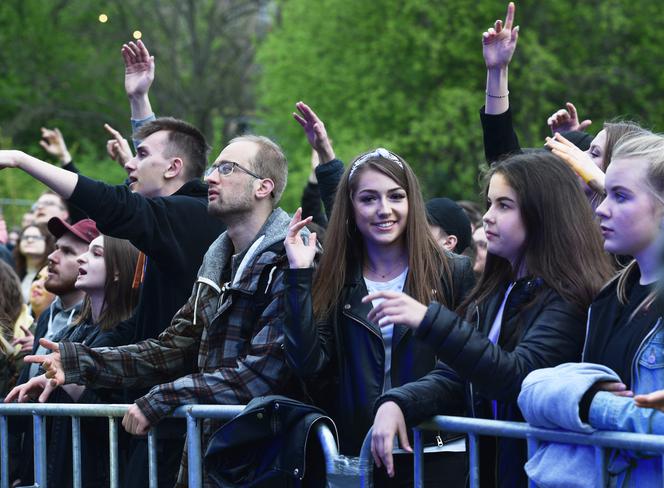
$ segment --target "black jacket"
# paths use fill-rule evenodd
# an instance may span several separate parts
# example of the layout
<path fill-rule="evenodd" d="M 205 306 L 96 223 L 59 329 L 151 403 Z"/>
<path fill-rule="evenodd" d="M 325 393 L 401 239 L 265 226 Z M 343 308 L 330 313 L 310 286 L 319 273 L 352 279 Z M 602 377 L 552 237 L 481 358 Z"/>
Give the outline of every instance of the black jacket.
<path fill-rule="evenodd" d="M 379 399 L 377 406 L 387 401 L 394 401 L 399 405 L 409 425 L 415 425 L 436 414 L 451 414 L 466 406 L 468 416 L 493 418 L 491 399 L 496 401 L 496 418 L 500 420 L 523 421 L 516 402 L 523 378 L 533 370 L 579 360 L 584 340 L 585 310 L 563 299 L 560 295 L 538 279 L 524 279 L 518 281 L 510 294 L 504 310 L 499 344 L 490 343 L 488 335 L 504 297 L 504 289 L 494 294 L 473 310 L 467 321 L 439 304 L 431 304 L 422 323 L 416 332 L 416 337 L 435 348 L 438 358 L 445 363 L 419 381 L 391 390 Z M 497 481 L 500 486 L 525 486 L 525 475 L 522 468 L 525 461 L 525 442 L 505 439 L 499 442 L 498 458 L 488 460 L 489 464 L 497 463 Z M 491 486 L 493 476 L 487 470 L 483 459 L 482 473 L 483 485 Z M 482 446 L 481 455 L 495 456 L 495 450 Z"/>
<path fill-rule="evenodd" d="M 97 224 L 98 229 L 104 234 L 128 240 L 148 257 L 138 306 L 130 319 L 113 329 L 108 345 L 99 340 L 98 346 L 127 344 L 150 338 L 156 338 L 171 322 L 172 318 L 188 299 L 204 254 L 212 243 L 224 229 L 224 225 L 217 219 L 207 214 L 207 186 L 199 180 L 190 180 L 171 196 L 148 198 L 132 192 L 125 185 L 111 186 L 79 175 L 79 180 L 70 200 L 86 212 Z"/>
<path fill-rule="evenodd" d="M 311 296 L 313 269 L 292 269 L 287 276 L 287 318 L 285 322 L 285 346 L 287 361 L 299 376 L 305 379 L 316 402 L 330 413 L 339 427 L 341 453 L 355 455 L 359 453 L 364 437 L 373 422 L 373 404 L 383 391 L 385 352 L 380 328 L 366 319 L 373 305 L 360 303 L 367 291 L 359 266 L 355 266 L 341 293 L 339 304 L 325 323 L 314 323 Z M 436 352 L 429 344 L 414 339 L 412 330 L 405 326 L 396 324 L 393 331 L 391 373 L 392 385 L 402 385 L 426 375 L 436 366 Z M 444 284 L 448 302 L 456 306 L 467 295 L 474 282 L 469 258 L 448 253 L 452 271 L 452 290 Z"/>

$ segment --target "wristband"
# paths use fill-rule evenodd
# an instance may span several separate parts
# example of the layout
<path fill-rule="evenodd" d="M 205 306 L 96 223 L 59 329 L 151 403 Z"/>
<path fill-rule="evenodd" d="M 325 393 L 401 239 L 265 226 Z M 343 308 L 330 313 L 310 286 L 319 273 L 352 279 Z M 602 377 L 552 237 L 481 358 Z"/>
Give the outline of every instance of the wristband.
<path fill-rule="evenodd" d="M 509 91 L 507 91 L 507 93 L 503 95 L 492 95 L 487 91 L 485 92 L 488 97 L 493 98 L 500 99 L 507 98 L 509 94 Z"/>

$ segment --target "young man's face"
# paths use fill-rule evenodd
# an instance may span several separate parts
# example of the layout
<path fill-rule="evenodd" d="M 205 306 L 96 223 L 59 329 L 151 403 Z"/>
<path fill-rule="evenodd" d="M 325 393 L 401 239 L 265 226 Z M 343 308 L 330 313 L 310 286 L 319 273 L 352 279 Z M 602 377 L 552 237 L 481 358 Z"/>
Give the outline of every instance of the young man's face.
<path fill-rule="evenodd" d="M 79 265 L 77 261 L 77 257 L 87 251 L 89 244 L 68 232 L 56 240 L 56 250 L 48 256 L 48 277 L 45 283 L 45 288 L 52 293 L 59 295 L 69 293 L 75 290 L 74 284 L 77 278 Z"/>
<path fill-rule="evenodd" d="M 136 155 L 125 164 L 125 169 L 128 174 L 130 189 L 135 192 L 147 197 L 164 196 L 163 189 L 168 181 L 165 175 L 171 164 L 172 159 L 164 155 L 168 148 L 168 131 L 162 130 L 154 133 L 145 138 L 138 147 Z"/>

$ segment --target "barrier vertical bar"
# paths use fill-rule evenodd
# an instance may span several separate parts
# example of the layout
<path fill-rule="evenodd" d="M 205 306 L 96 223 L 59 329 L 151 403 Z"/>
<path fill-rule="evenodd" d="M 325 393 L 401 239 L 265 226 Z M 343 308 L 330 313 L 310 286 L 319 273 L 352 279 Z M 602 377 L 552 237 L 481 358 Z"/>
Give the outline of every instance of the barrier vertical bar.
<path fill-rule="evenodd" d="M 414 427 L 413 431 L 414 439 L 414 488 L 424 488 L 423 479 L 423 474 L 424 448 L 422 440 L 422 434 L 420 429 Z"/>
<path fill-rule="evenodd" d="M 372 426 L 365 436 L 360 453 L 360 486 L 363 488 L 369 488 L 373 486 L 373 458 L 371 453 L 372 433 Z"/>
<path fill-rule="evenodd" d="M 335 472 L 335 460 L 338 456 L 338 451 L 335 437 L 327 425 L 322 422 L 317 422 L 315 426 L 316 432 L 324 457 L 326 469 L 326 474 L 330 474 Z"/>
<path fill-rule="evenodd" d="M 157 488 L 157 484 L 158 480 L 157 475 L 157 465 L 156 442 L 156 428 L 152 428 L 148 433 L 148 459 L 149 481 L 149 488 Z"/>
<path fill-rule="evenodd" d="M 539 446 L 539 441 L 529 435 L 527 438 L 528 459 L 532 458 L 535 454 Z M 535 482 L 529 479 L 528 484 L 529 488 L 537 488 Z"/>
<path fill-rule="evenodd" d="M 187 425 L 187 435 L 188 457 L 187 461 L 188 469 L 188 479 L 190 488 L 200 488 L 202 485 L 202 470 L 201 447 L 201 431 L 199 421 L 189 413 L 186 414 Z"/>
<path fill-rule="evenodd" d="M 73 484 L 74 488 L 82 488 L 81 457 L 80 425 L 80 417 L 71 417 L 72 427 L 72 454 Z"/>
<path fill-rule="evenodd" d="M 9 488 L 9 465 L 8 442 L 8 437 L 7 416 L 0 416 L 0 488 Z"/>
<path fill-rule="evenodd" d="M 480 488 L 479 446 L 477 434 L 470 433 L 468 434 L 469 456 L 469 468 L 470 488 Z"/>
<path fill-rule="evenodd" d="M 607 458 L 605 450 L 603 447 L 595 446 L 595 462 L 596 476 L 600 486 L 604 487 L 608 486 L 607 471 Z"/>
<path fill-rule="evenodd" d="M 108 417 L 109 421 L 109 458 L 110 480 L 110 488 L 118 488 L 119 484 L 118 455 L 118 429 L 117 425 L 118 419 L 115 417 Z"/>
<path fill-rule="evenodd" d="M 45 417 L 40 415 L 33 414 L 33 431 L 34 453 L 34 478 L 35 484 L 42 488 L 47 487 L 47 479 L 46 472 L 47 468 L 46 463 L 46 436 Z"/>

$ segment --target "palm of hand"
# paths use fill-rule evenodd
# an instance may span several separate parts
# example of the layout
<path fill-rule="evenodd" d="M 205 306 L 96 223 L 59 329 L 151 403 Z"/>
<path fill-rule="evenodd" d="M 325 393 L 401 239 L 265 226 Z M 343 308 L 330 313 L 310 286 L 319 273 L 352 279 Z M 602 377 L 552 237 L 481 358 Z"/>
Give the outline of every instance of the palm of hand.
<path fill-rule="evenodd" d="M 143 93 L 148 90 L 154 78 L 154 74 L 150 68 L 150 63 L 136 63 L 126 67 L 125 74 L 125 90 L 129 93 Z"/>
<path fill-rule="evenodd" d="M 294 237 L 290 237 L 285 240 L 285 247 L 288 259 L 291 267 L 303 268 L 310 267 L 313 262 L 317 248 L 305 245 L 303 240 L 299 234 Z"/>

